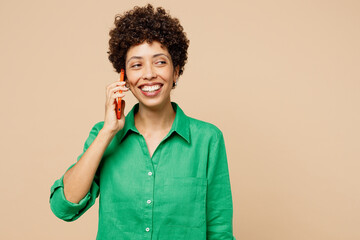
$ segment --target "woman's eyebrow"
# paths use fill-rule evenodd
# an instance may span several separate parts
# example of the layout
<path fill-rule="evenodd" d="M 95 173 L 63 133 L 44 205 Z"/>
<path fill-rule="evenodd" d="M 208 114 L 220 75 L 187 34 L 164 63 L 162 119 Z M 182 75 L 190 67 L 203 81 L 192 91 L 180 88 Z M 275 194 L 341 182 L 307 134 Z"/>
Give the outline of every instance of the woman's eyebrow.
<path fill-rule="evenodd" d="M 157 57 L 162 55 L 166 57 L 170 60 L 169 56 L 165 54 L 161 53 L 153 55 L 153 58 Z"/>
<path fill-rule="evenodd" d="M 151 57 L 155 58 L 159 56 L 164 56 L 168 58 L 170 60 L 169 56 L 165 54 L 162 53 L 156 54 Z M 138 56 L 133 56 L 129 58 L 127 62 L 127 63 L 132 59 L 141 59 L 144 57 Z"/>

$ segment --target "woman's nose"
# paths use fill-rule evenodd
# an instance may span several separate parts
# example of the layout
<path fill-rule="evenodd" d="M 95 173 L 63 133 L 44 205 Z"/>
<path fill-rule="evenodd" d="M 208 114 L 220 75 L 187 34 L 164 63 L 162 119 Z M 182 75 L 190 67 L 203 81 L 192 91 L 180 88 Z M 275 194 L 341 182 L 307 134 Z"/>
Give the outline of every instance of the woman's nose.
<path fill-rule="evenodd" d="M 145 69 L 144 67 L 143 79 L 151 80 L 152 79 L 157 77 L 156 72 L 152 65 L 146 65 Z"/>

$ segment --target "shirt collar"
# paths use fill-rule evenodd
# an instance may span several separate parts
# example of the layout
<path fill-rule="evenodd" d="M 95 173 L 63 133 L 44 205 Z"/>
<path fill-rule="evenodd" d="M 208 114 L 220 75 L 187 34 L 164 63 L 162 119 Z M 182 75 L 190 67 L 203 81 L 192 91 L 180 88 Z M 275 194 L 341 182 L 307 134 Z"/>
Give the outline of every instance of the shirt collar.
<path fill-rule="evenodd" d="M 189 143 L 190 143 L 190 127 L 189 118 L 175 102 L 171 102 L 173 108 L 176 113 L 176 115 L 174 121 L 170 130 L 166 138 L 170 136 L 174 132 L 181 136 L 185 140 Z M 121 142 L 132 132 L 140 134 L 139 133 L 137 129 L 136 130 L 134 118 L 135 114 L 138 110 L 139 106 L 139 103 L 136 103 L 131 110 L 127 115 L 125 119 L 125 124 L 123 129 L 116 134 L 117 138 L 118 138 L 119 142 Z"/>

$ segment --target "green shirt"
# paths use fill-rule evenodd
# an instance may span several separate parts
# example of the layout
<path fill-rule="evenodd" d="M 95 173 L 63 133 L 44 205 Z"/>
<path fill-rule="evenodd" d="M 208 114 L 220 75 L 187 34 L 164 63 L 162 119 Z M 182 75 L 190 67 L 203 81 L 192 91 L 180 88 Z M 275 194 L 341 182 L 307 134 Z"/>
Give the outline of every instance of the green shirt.
<path fill-rule="evenodd" d="M 224 139 L 221 131 L 214 125 L 186 116 L 179 106 L 172 102 L 176 115 L 172 128 L 156 149 L 151 158 L 144 138 L 137 130 L 134 123 L 134 115 L 138 110 L 138 103 L 133 107 L 126 117 L 124 128 L 117 133 L 105 151 L 90 189 L 86 196 L 78 203 L 69 202 L 64 196 L 63 185 L 63 176 L 55 182 L 51 188 L 50 199 L 51 209 L 56 216 L 66 221 L 73 221 L 77 219 L 93 205 L 100 192 L 99 203 L 99 218 L 97 240 L 141 240 L 145 239 L 164 240 L 211 240 L 234 239 L 232 227 L 233 208 L 230 181 Z M 103 120 L 94 125 L 84 145 L 83 152 L 77 157 L 78 161 L 94 140 L 104 124 Z"/>

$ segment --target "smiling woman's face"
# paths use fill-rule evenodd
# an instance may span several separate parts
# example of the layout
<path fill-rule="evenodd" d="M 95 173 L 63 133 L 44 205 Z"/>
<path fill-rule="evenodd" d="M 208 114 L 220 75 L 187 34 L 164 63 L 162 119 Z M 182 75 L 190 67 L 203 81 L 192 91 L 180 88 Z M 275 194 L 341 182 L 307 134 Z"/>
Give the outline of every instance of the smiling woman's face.
<path fill-rule="evenodd" d="M 174 69 L 170 54 L 165 47 L 162 46 L 159 42 L 155 41 L 150 44 L 146 42 L 132 47 L 128 50 L 126 58 L 126 74 L 129 87 L 134 95 L 138 100 L 141 105 L 150 108 L 157 108 L 162 107 L 169 103 L 170 103 L 170 94 L 173 84 L 177 78 L 177 73 Z"/>

